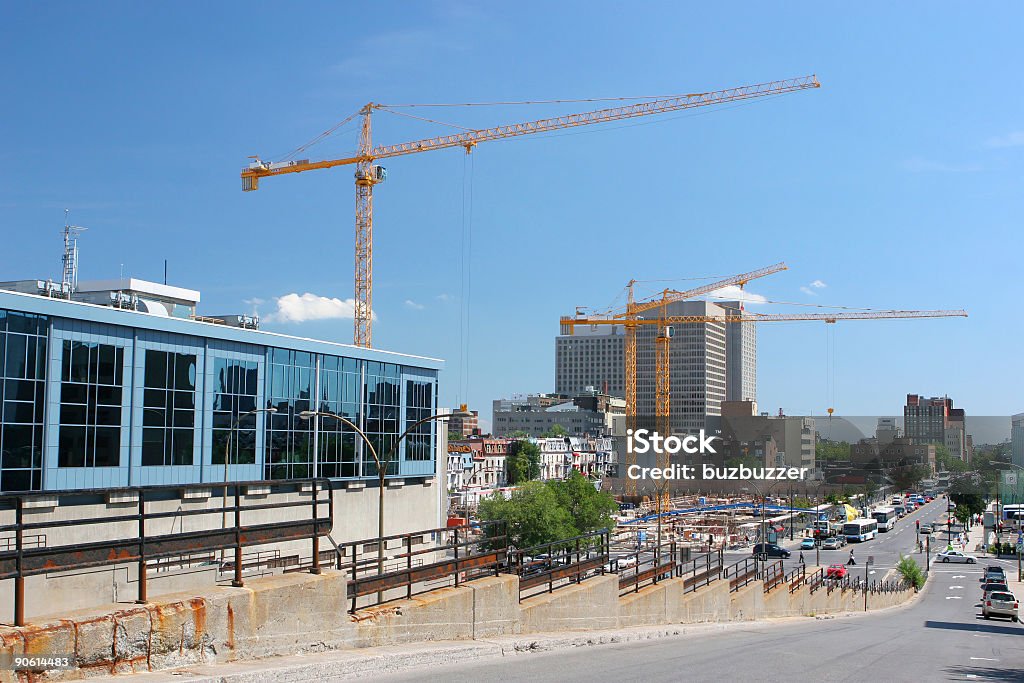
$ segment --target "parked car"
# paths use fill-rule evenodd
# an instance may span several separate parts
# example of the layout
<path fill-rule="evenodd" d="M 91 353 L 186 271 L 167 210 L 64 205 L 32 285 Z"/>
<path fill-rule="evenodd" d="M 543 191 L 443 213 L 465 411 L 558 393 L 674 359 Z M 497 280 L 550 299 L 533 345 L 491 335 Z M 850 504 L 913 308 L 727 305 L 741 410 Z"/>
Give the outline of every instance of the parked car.
<path fill-rule="evenodd" d="M 1005 570 L 1001 566 L 995 565 L 990 565 L 985 568 L 985 578 L 981 579 L 982 582 L 986 581 L 990 575 L 1005 582 L 1006 578 Z"/>
<path fill-rule="evenodd" d="M 790 551 L 775 544 L 764 544 L 760 543 L 754 545 L 752 553 L 756 556 L 763 553 L 770 557 L 788 558 L 792 555 Z"/>
<path fill-rule="evenodd" d="M 930 534 L 933 532 L 933 528 L 931 524 L 926 523 L 920 525 L 919 532 L 922 534 Z"/>
<path fill-rule="evenodd" d="M 988 598 L 983 601 L 982 608 L 982 618 L 989 619 L 994 616 L 1005 617 L 1009 618 L 1014 622 L 1018 622 L 1018 602 L 1014 596 L 1010 593 L 1005 591 L 996 591 L 989 594 Z"/>
<path fill-rule="evenodd" d="M 994 592 L 1009 592 L 1009 586 L 1004 582 L 987 582 L 982 585 L 982 601 L 987 600 L 989 595 Z"/>
<path fill-rule="evenodd" d="M 839 549 L 843 547 L 842 539 L 839 537 L 832 537 L 825 539 L 821 546 L 822 549 L 827 550 L 834 550 Z"/>
<path fill-rule="evenodd" d="M 847 573 L 847 569 L 845 565 L 841 564 L 832 564 L 827 568 L 826 575 L 827 578 L 838 579 L 842 579 L 846 577 Z"/>
<path fill-rule="evenodd" d="M 800 550 L 812 549 L 816 548 L 815 539 L 808 537 L 803 539 L 802 540 L 800 546 Z"/>
<path fill-rule="evenodd" d="M 939 553 L 937 556 L 937 561 L 945 563 L 951 563 L 949 562 L 974 564 L 978 561 L 976 557 L 954 550 L 950 550 Z"/>

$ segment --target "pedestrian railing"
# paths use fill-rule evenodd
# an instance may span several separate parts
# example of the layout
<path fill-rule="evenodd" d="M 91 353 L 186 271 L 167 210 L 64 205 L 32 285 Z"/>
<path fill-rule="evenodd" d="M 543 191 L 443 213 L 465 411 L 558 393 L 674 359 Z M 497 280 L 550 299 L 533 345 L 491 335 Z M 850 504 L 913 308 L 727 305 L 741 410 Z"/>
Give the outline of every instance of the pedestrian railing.
<path fill-rule="evenodd" d="M 672 578 L 675 573 L 677 552 L 675 543 L 671 542 L 656 546 L 652 549 L 641 551 L 625 556 L 630 566 L 624 567 L 624 558 L 620 557 L 612 563 L 612 568 L 619 574 L 619 588 L 620 596 L 639 591 L 643 587 L 656 584 L 665 579 Z"/>
<path fill-rule="evenodd" d="M 881 581 L 871 581 L 869 589 L 871 593 L 876 594 L 894 593 L 906 591 L 910 588 L 910 584 L 902 579 L 897 580 Z"/>
<path fill-rule="evenodd" d="M 766 594 L 785 581 L 785 572 L 782 559 L 768 564 L 764 567 L 763 584 L 763 589 Z"/>
<path fill-rule="evenodd" d="M 25 580 L 27 576 L 132 563 L 138 563 L 138 603 L 147 602 L 147 576 L 152 563 L 193 553 L 234 550 L 232 586 L 243 586 L 243 548 L 310 538 L 312 545 L 311 573 L 319 573 L 319 538 L 329 535 L 333 527 L 333 492 L 327 479 L 233 482 L 225 484 L 171 485 L 95 490 L 69 490 L 45 492 L 50 499 L 96 500 L 97 505 L 116 500 L 130 506 L 121 513 L 104 504 L 95 514 L 68 519 L 26 521 L 25 510 L 34 504 L 41 494 L 0 496 L 0 510 L 13 511 L 14 524 L 0 524 L 0 533 L 13 532 L 14 542 L 0 552 L 0 579 L 14 578 L 14 621 L 16 626 L 24 626 Z M 201 508 L 169 510 L 169 502 L 176 500 L 206 500 L 209 504 Z M 153 527 L 168 528 L 189 526 L 190 531 L 154 534 Z M 101 540 L 65 544 L 61 539 L 79 535 Z M 267 495 L 287 494 L 282 501 L 268 502 Z M 41 537 L 50 541 L 44 546 L 32 543 Z M 248 493 L 258 489 L 258 496 Z"/>
<path fill-rule="evenodd" d="M 607 529 L 511 552 L 507 571 L 519 576 L 520 600 L 545 592 L 551 593 L 556 589 L 577 584 L 589 577 L 602 574 L 609 569 L 609 533 Z"/>
<path fill-rule="evenodd" d="M 756 558 L 745 558 L 725 568 L 722 573 L 722 578 L 729 580 L 730 592 L 734 592 L 747 585 L 756 579 L 758 572 L 757 565 L 758 563 Z"/>
<path fill-rule="evenodd" d="M 786 574 L 785 580 L 789 585 L 789 591 L 791 594 L 798 590 L 805 581 L 806 577 L 805 565 L 801 564 Z"/>
<path fill-rule="evenodd" d="M 820 568 L 805 578 L 805 582 L 808 587 L 811 594 L 815 593 L 819 589 L 820 589 L 825 582 L 825 572 L 824 568 Z"/>
<path fill-rule="evenodd" d="M 462 583 L 483 576 L 495 576 L 507 562 L 507 537 L 505 524 L 501 521 L 479 524 L 437 528 L 378 538 L 370 538 L 338 545 L 338 568 L 349 576 L 347 595 L 350 602 L 350 612 L 398 599 L 407 599 L 415 595 Z"/>
<path fill-rule="evenodd" d="M 723 567 L 723 555 L 721 550 L 716 552 L 706 552 L 678 565 L 675 574 L 683 579 L 683 593 L 692 592 L 721 578 Z"/>

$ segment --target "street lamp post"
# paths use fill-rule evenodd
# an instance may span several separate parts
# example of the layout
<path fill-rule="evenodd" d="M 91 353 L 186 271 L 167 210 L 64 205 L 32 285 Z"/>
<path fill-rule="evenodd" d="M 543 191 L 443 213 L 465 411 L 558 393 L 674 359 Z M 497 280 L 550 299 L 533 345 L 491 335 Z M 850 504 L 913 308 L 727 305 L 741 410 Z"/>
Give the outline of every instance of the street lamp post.
<path fill-rule="evenodd" d="M 227 442 L 225 446 L 222 499 L 222 528 L 226 530 L 227 485 L 229 476 L 229 466 L 231 450 L 231 446 L 234 434 L 243 418 L 260 413 L 265 413 L 272 414 L 277 412 L 277 408 L 273 407 L 266 408 L 257 408 L 238 415 L 230 425 Z M 235 577 L 239 575 L 238 567 L 241 563 L 240 550 L 236 548 L 236 568 Z M 237 579 L 232 579 L 232 585 L 240 588 L 242 584 Z M 224 559 L 224 551 L 222 548 L 221 553 L 221 565 L 223 565 Z"/>
<path fill-rule="evenodd" d="M 361 438 L 367 447 L 376 465 L 379 479 L 378 484 L 378 527 L 377 550 L 378 559 L 377 568 L 378 574 L 383 574 L 384 548 L 384 537 L 385 501 L 384 495 L 387 473 L 387 468 L 400 443 L 404 439 L 414 430 L 423 424 L 433 420 L 448 419 L 452 417 L 467 417 L 471 415 L 463 404 L 460 410 L 452 413 L 437 414 L 420 419 L 407 428 L 392 444 L 382 462 L 373 443 L 363 430 L 351 421 L 339 415 L 330 412 L 306 410 L 299 413 L 299 417 L 305 421 L 317 417 L 330 417 L 353 429 Z"/>

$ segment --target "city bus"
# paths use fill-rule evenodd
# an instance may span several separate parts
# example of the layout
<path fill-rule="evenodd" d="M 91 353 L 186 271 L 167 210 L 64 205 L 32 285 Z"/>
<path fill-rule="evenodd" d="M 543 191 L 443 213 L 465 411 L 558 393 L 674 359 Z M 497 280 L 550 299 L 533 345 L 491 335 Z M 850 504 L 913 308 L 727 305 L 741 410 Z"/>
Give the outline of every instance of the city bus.
<path fill-rule="evenodd" d="M 881 533 L 887 532 L 894 528 L 898 515 L 897 511 L 891 507 L 883 507 L 875 509 L 871 514 L 872 518 L 877 522 L 877 530 Z"/>
<path fill-rule="evenodd" d="M 849 542 L 861 542 L 873 539 L 876 535 L 878 524 L 875 519 L 862 518 L 846 522 L 843 526 L 843 534 Z"/>

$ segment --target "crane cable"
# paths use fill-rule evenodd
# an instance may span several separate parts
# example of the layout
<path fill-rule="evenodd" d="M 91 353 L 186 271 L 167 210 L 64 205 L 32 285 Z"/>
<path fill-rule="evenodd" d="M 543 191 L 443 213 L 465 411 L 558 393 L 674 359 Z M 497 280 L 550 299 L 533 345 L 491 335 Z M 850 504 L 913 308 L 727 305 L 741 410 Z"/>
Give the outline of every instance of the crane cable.
<path fill-rule="evenodd" d="M 472 291 L 472 258 L 473 180 L 475 163 L 473 155 L 468 153 L 464 156 L 462 192 L 462 221 L 460 264 L 459 359 L 458 403 L 468 403 L 468 388 L 470 380 L 470 364 L 469 357 L 470 337 L 469 320 Z"/>

